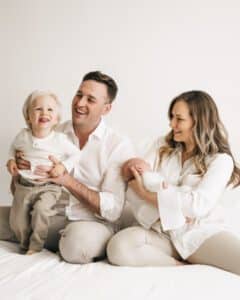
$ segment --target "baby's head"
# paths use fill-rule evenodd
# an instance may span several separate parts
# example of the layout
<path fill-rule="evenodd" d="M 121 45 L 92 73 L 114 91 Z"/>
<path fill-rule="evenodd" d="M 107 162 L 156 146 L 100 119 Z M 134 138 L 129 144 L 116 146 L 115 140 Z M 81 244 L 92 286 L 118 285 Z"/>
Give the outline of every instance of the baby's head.
<path fill-rule="evenodd" d="M 27 125 L 32 131 L 35 128 L 48 128 L 53 129 L 60 121 L 61 117 L 60 113 L 61 105 L 56 95 L 49 91 L 38 91 L 38 90 L 31 93 L 27 98 L 23 106 L 23 114 Z"/>
<path fill-rule="evenodd" d="M 131 167 L 133 167 L 137 168 L 137 166 L 142 165 L 142 163 L 146 164 L 142 158 L 139 158 L 135 157 L 137 158 L 132 158 L 126 161 L 123 165 L 121 171 L 122 176 L 124 180 L 125 181 L 129 181 L 133 179 L 134 179 L 133 172 L 132 174 Z"/>

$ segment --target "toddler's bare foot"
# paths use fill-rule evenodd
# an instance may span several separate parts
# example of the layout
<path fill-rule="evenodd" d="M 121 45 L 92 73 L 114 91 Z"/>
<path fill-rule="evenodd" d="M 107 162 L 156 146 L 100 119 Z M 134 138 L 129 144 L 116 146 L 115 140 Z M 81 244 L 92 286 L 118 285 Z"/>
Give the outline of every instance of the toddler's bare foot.
<path fill-rule="evenodd" d="M 179 266 L 185 265 L 187 264 L 183 261 L 180 261 L 176 260 L 176 265 Z"/>
<path fill-rule="evenodd" d="M 40 251 L 33 250 L 29 249 L 26 253 L 26 255 L 30 255 L 40 252 Z"/>

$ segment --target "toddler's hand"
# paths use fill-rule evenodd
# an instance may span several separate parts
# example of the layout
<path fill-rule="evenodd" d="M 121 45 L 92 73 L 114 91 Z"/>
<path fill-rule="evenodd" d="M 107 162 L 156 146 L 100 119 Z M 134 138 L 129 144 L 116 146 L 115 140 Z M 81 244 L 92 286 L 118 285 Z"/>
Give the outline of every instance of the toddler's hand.
<path fill-rule="evenodd" d="M 7 165 L 6 165 L 9 172 L 12 176 L 17 176 L 18 174 L 18 170 L 16 162 L 14 159 L 10 159 L 7 163 Z"/>

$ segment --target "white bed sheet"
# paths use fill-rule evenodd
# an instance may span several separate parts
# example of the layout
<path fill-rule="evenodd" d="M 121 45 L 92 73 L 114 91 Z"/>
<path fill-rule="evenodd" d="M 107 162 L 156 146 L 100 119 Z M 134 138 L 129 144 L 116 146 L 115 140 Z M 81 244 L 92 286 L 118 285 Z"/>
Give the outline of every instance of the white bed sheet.
<path fill-rule="evenodd" d="M 73 300 L 77 299 L 88 300 L 113 300 L 117 299 L 125 300 L 158 299 L 171 300 L 182 299 L 186 300 L 225 299 L 240 299 L 240 276 L 235 275 L 209 266 L 190 265 L 175 267 L 136 268 L 112 266 L 105 262 L 101 262 L 84 265 L 73 265 L 60 260 L 58 256 L 44 249 L 41 253 L 30 256 L 18 254 L 18 244 L 0 241 L 0 299 L 7 300 L 26 300 L 30 299 L 35 300 L 51 300 L 66 299 Z"/>

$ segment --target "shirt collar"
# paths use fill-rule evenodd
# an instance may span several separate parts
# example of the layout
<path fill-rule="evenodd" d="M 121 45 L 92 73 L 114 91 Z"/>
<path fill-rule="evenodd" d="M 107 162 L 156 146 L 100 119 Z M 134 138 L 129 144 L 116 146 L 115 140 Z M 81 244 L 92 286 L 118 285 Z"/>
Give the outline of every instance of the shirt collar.
<path fill-rule="evenodd" d="M 103 119 L 101 117 L 101 119 L 98 125 L 95 129 L 89 136 L 90 140 L 93 137 L 97 137 L 98 139 L 102 139 L 103 136 L 106 128 L 106 125 Z M 66 128 L 65 133 L 71 133 L 74 137 L 75 135 L 75 134 L 72 122 L 73 121 L 69 121 L 68 126 Z"/>
<path fill-rule="evenodd" d="M 93 136 L 99 138 L 97 139 L 102 139 L 103 136 L 106 128 L 106 125 L 103 119 L 101 119 L 100 122 L 96 128 L 90 135 L 91 138 Z"/>

